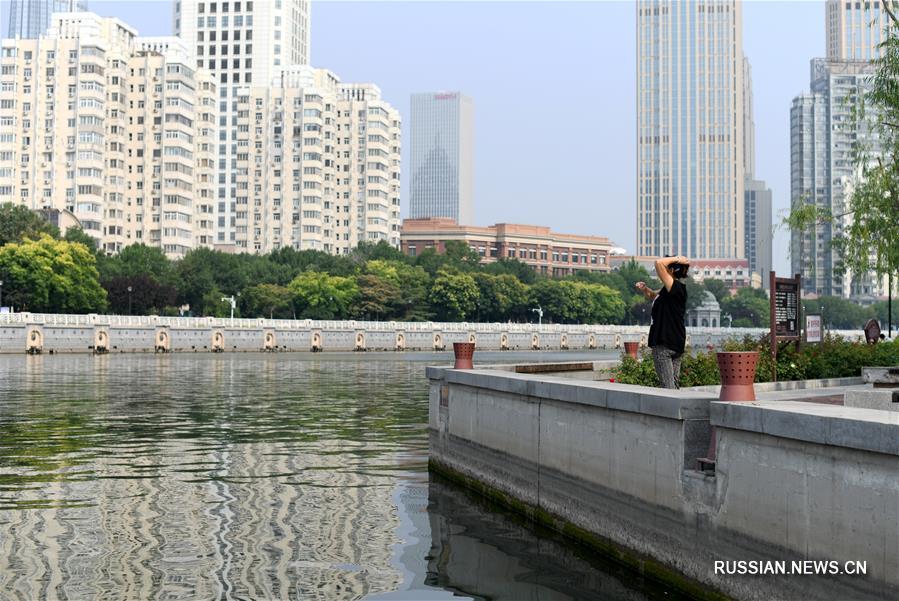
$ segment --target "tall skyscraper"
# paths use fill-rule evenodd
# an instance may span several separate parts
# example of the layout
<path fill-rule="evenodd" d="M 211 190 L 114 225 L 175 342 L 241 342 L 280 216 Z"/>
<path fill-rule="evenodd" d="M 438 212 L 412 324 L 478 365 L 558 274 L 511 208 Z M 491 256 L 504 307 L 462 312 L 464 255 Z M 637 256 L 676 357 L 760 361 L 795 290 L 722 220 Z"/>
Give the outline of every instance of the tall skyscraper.
<path fill-rule="evenodd" d="M 791 207 L 809 203 L 836 217 L 834 221 L 822 222 L 805 230 L 791 230 L 791 271 L 803 274 L 803 290 L 820 295 L 850 296 L 851 288 L 844 274 L 840 274 L 842 263 L 839 254 L 832 246 L 832 241 L 842 235 L 846 217 L 847 188 L 856 172 L 852 152 L 854 141 L 869 139 L 864 123 L 855 124 L 852 114 L 858 98 L 868 89 L 876 67 L 866 60 L 848 61 L 829 61 L 825 59 L 813 59 L 811 65 L 811 91 L 794 98 L 791 111 Z"/>
<path fill-rule="evenodd" d="M 745 219 L 745 249 L 746 257 L 749 261 L 749 270 L 760 275 L 763 287 L 767 289 L 770 283 L 769 275 L 773 268 L 772 249 L 773 236 L 772 219 L 772 193 L 764 181 L 747 179 L 745 183 L 745 201 L 744 205 Z"/>
<path fill-rule="evenodd" d="M 36 39 L 4 39 L 0 48 L 0 203 L 14 202 L 34 210 L 49 209 L 71 212 L 103 251 L 114 254 L 129 244 L 140 242 L 163 249 L 171 257 L 183 256 L 192 247 L 211 244 L 212 183 L 209 174 L 216 128 L 215 87 L 208 72 L 196 69 L 189 50 L 179 38 L 139 38 L 130 26 L 116 19 L 81 12 L 57 14 L 47 36 Z"/>
<path fill-rule="evenodd" d="M 886 39 L 886 28 L 891 20 L 881 6 L 881 0 L 869 0 L 865 1 L 827 0 L 826 7 L 827 45 L 827 58 L 832 61 L 845 60 L 870 60 L 879 56 L 878 45 Z"/>
<path fill-rule="evenodd" d="M 216 171 L 217 182 L 216 199 L 216 245 L 226 249 L 236 249 L 237 235 L 237 182 L 236 177 L 239 127 L 247 127 L 245 122 L 238 124 L 237 106 L 241 88 L 270 85 L 284 67 L 309 64 L 310 36 L 310 0 L 235 0 L 229 1 L 179 0 L 174 3 L 174 30 L 196 54 L 197 65 L 211 70 L 218 87 L 219 99 L 219 134 Z"/>
<path fill-rule="evenodd" d="M 772 223 L 772 193 L 764 181 L 755 179 L 755 128 L 753 102 L 752 72 L 749 60 L 744 57 L 743 80 L 744 112 L 743 126 L 744 142 L 744 252 L 749 264 L 749 271 L 759 274 L 763 287 L 767 289 L 770 283 L 769 274 L 773 270 L 772 255 L 773 234 Z"/>
<path fill-rule="evenodd" d="M 58 12 L 69 12 L 84 11 L 88 8 L 86 0 L 10 0 L 8 38 L 17 38 L 30 39 L 37 38 L 47 33 L 51 23 L 51 14 Z"/>
<path fill-rule="evenodd" d="M 411 183 L 410 218 L 415 219 L 437 217 L 448 217 L 463 225 L 471 225 L 474 221 L 473 192 L 474 184 L 474 110 L 472 100 L 458 92 L 414 93 L 411 98 L 410 163 Z"/>
<path fill-rule="evenodd" d="M 639 0 L 637 4 L 637 133 L 638 255 L 682 254 L 695 258 L 744 258 L 744 75 L 741 2 L 737 0 Z"/>

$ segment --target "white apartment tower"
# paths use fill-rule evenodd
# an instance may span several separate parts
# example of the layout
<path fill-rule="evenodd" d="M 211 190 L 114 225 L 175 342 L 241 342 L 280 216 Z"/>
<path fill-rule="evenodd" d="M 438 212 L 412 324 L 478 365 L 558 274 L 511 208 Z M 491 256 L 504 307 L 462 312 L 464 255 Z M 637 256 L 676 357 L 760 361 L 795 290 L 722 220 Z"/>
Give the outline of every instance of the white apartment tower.
<path fill-rule="evenodd" d="M 855 0 L 826 0 L 826 21 L 827 37 L 826 41 L 827 59 L 831 61 L 848 60 L 870 60 L 879 57 L 878 45 L 885 41 L 890 20 L 883 8 L 880 0 L 859 1 Z M 899 5 L 894 0 L 890 0 L 893 4 L 893 11 L 899 10 Z"/>
<path fill-rule="evenodd" d="M 174 30 L 195 53 L 198 68 L 203 66 L 211 72 L 218 87 L 219 136 L 216 151 L 216 246 L 225 249 L 237 249 L 237 190 L 235 175 L 237 167 L 237 108 L 239 90 L 248 86 L 268 86 L 283 67 L 309 64 L 310 36 L 310 0 L 177 0 L 174 4 Z"/>
<path fill-rule="evenodd" d="M 235 210 L 235 247 L 237 251 L 265 253 L 285 247 L 319 250 L 333 254 L 348 254 L 361 242 L 385 241 L 398 248 L 400 241 L 400 151 L 401 122 L 398 112 L 382 99 L 375 85 L 342 83 L 331 71 L 303 66 L 285 68 L 270 85 L 240 88 L 236 99 Z"/>
<path fill-rule="evenodd" d="M 637 5 L 637 210 L 638 254 L 658 256 L 672 252 L 696 258 L 744 258 L 744 68 L 742 42 L 742 8 L 739 0 L 638 0 Z"/>
<path fill-rule="evenodd" d="M 472 100 L 458 92 L 414 93 L 411 100 L 410 155 L 410 219 L 448 217 L 463 225 L 472 225 L 474 221 L 474 112 Z"/>
<path fill-rule="evenodd" d="M 162 247 L 169 256 L 178 257 L 197 245 L 210 243 L 212 182 L 206 181 L 215 129 L 214 85 L 207 74 L 196 70 L 187 48 L 176 38 L 138 39 L 134 30 L 118 20 L 81 12 L 56 14 L 48 35 L 37 39 L 4 39 L 0 50 L 0 202 L 20 203 L 34 210 L 46 208 L 71 211 L 103 250 L 111 254 L 134 242 Z"/>

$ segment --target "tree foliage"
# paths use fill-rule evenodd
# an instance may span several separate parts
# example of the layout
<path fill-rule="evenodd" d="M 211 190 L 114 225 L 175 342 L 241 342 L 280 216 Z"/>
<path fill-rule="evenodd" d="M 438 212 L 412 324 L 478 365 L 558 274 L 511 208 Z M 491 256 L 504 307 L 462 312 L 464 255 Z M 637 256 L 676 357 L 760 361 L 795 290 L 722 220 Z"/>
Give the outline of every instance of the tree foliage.
<path fill-rule="evenodd" d="M 359 289 L 353 277 L 330 275 L 323 272 L 310 270 L 300 274 L 291 281 L 288 287 L 294 295 L 294 303 L 297 310 L 297 317 L 301 319 L 333 319 L 342 318 L 351 314 L 350 310 L 359 296 Z"/>
<path fill-rule="evenodd" d="M 0 207 L 0 246 L 10 243 L 19 242 L 29 239 L 36 240 L 42 235 L 46 234 L 52 237 L 59 237 L 59 230 L 40 215 L 24 206 L 11 203 L 2 203 Z"/>
<path fill-rule="evenodd" d="M 4 304 L 10 304 L 20 309 L 35 312 L 74 313 L 88 313 L 105 311 L 107 304 L 107 293 L 100 285 L 95 256 L 83 244 L 54 239 L 45 233 L 35 240 L 28 239 L 17 243 L 10 243 L 0 247 L 0 277 L 3 281 Z"/>
<path fill-rule="evenodd" d="M 474 278 L 471 274 L 466 273 L 450 268 L 443 268 L 437 273 L 430 291 L 429 300 L 437 319 L 447 321 L 463 321 L 474 318 L 479 300 L 479 290 Z"/>

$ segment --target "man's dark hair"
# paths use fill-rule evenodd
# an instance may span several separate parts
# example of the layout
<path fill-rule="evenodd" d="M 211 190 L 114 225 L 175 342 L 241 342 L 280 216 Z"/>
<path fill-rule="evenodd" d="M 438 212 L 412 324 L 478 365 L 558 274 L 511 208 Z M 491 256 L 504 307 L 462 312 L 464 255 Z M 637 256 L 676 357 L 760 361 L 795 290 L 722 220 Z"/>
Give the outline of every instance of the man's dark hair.
<path fill-rule="evenodd" d="M 671 263 L 670 266 L 672 270 L 672 276 L 676 279 L 682 279 L 688 277 L 689 265 L 677 263 Z M 665 255 L 666 259 L 677 255 Z"/>

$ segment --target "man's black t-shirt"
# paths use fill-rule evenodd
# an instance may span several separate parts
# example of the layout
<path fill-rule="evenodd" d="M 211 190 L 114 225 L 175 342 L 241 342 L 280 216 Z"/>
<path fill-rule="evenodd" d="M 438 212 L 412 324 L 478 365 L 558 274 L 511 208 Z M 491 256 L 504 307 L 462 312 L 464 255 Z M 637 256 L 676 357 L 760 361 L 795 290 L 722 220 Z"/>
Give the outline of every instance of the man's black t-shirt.
<path fill-rule="evenodd" d="M 648 345 L 652 347 L 663 346 L 680 354 L 684 351 L 686 338 L 685 319 L 687 296 L 686 286 L 680 281 L 675 280 L 670 291 L 663 286 L 653 303 L 651 315 L 652 321 L 649 333 Z"/>

